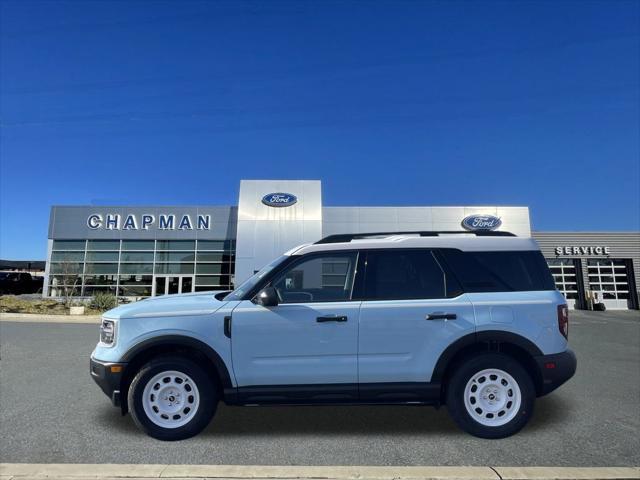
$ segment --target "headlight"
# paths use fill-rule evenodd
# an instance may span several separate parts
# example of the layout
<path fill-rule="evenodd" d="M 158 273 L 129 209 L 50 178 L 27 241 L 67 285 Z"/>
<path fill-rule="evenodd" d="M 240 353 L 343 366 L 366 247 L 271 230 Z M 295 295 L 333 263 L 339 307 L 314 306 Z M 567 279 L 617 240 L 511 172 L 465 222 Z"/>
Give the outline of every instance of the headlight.
<path fill-rule="evenodd" d="M 102 321 L 100 331 L 100 342 L 106 346 L 111 346 L 115 343 L 116 329 L 115 321 L 102 318 Z"/>

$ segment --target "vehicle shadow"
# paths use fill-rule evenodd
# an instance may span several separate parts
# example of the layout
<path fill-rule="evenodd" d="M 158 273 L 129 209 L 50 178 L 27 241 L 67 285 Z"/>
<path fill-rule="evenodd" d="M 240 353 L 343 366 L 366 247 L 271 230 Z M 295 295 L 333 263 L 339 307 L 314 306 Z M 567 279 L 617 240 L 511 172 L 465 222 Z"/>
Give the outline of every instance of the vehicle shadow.
<path fill-rule="evenodd" d="M 228 406 L 221 403 L 212 422 L 201 435 L 210 437 L 233 436 L 312 434 L 350 435 L 437 434 L 451 436 L 466 436 L 449 417 L 446 407 L 437 409 L 426 406 L 290 406 L 240 407 Z M 534 415 L 525 431 L 535 432 L 549 427 L 566 419 L 565 413 L 569 408 L 564 398 L 556 395 L 537 399 Z M 121 416 L 118 410 L 109 406 L 100 411 L 97 419 L 100 423 L 116 429 L 123 433 L 140 433 L 129 416 Z"/>
<path fill-rule="evenodd" d="M 122 433 L 129 433 L 133 434 L 138 433 L 142 433 L 135 425 L 130 415 L 121 415 L 119 408 L 115 408 L 109 404 L 103 406 L 97 411 L 96 420 L 99 428 L 114 429 Z"/>
<path fill-rule="evenodd" d="M 545 429 L 568 420 L 567 412 L 571 412 L 574 410 L 565 397 L 557 393 L 536 399 L 533 416 L 525 429 L 529 431 L 533 432 Z"/>
<path fill-rule="evenodd" d="M 221 405 L 214 420 L 204 433 L 208 436 L 279 434 L 283 435 L 294 434 L 311 434 L 354 435 L 436 433 L 456 435 L 460 433 L 457 427 L 449 417 L 445 408 L 437 409 L 421 406 L 282 406 L 247 408 Z"/>

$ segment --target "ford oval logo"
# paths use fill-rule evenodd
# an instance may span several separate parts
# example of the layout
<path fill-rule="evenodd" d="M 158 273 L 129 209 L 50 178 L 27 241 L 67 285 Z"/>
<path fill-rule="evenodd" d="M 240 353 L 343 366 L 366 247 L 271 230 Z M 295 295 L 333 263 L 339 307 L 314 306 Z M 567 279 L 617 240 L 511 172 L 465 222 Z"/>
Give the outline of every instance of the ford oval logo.
<path fill-rule="evenodd" d="M 295 195 L 288 193 L 269 193 L 262 198 L 262 203 L 268 206 L 275 207 L 286 207 L 291 206 L 297 203 L 297 198 Z"/>
<path fill-rule="evenodd" d="M 465 229 L 473 231 L 484 230 L 492 231 L 498 229 L 502 224 L 501 218 L 491 215 L 469 215 L 462 220 L 462 225 Z"/>

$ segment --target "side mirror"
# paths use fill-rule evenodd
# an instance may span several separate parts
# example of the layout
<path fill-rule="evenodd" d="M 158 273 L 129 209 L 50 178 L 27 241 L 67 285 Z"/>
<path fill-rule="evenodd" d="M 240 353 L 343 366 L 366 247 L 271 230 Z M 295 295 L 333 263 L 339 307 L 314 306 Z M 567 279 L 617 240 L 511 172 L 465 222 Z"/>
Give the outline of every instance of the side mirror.
<path fill-rule="evenodd" d="M 259 305 L 266 307 L 273 307 L 278 305 L 279 301 L 278 293 L 274 287 L 266 287 L 257 294 L 255 298 L 255 302 Z"/>

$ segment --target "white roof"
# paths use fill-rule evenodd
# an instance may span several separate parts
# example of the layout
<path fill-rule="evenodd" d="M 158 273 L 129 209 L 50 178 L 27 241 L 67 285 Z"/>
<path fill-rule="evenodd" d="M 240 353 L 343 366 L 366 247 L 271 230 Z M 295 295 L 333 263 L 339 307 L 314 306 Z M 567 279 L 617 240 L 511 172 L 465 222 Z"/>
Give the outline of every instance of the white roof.
<path fill-rule="evenodd" d="M 398 234 L 381 238 L 373 238 L 355 239 L 348 242 L 312 244 L 305 244 L 291 250 L 286 254 L 293 255 L 300 255 L 315 252 L 362 249 L 399 248 L 453 248 L 465 251 L 538 251 L 539 247 L 536 241 L 529 237 L 493 236 L 480 236 L 460 234 L 443 234 L 439 236 L 432 236 L 402 235 Z"/>

